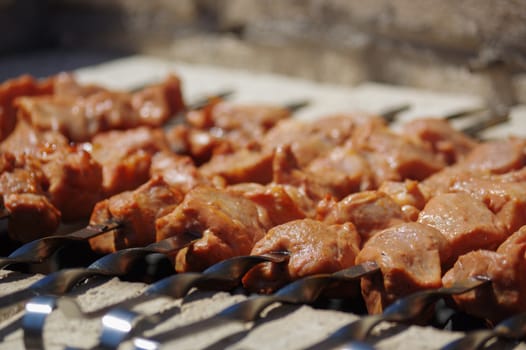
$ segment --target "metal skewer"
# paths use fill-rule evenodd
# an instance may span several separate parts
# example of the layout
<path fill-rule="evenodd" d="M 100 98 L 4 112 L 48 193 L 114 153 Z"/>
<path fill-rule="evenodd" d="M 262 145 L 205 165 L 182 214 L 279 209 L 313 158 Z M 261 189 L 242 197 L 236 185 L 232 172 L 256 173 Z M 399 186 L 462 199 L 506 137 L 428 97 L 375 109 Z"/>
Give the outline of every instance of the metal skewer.
<path fill-rule="evenodd" d="M 27 348 L 29 344 L 34 348 L 42 348 L 43 332 L 47 317 L 56 309 L 60 309 L 68 318 L 78 318 L 91 319 L 104 316 L 99 346 L 107 348 L 115 348 L 132 333 L 134 329 L 140 325 L 145 326 L 158 323 L 159 314 L 147 316 L 128 310 L 137 305 L 162 296 L 166 296 L 176 299 L 185 296 L 192 287 L 207 287 L 216 290 L 229 290 L 239 285 L 242 277 L 253 267 L 263 262 L 281 263 L 288 260 L 288 254 L 279 252 L 262 255 L 244 256 L 236 257 L 220 262 L 210 267 L 201 273 L 183 273 L 167 277 L 153 284 L 140 295 L 91 312 L 83 312 L 75 299 L 64 296 L 38 296 L 31 299 L 26 305 L 26 311 L 23 318 L 24 340 Z M 126 319 L 130 327 L 125 330 L 121 327 L 116 328 L 114 323 L 104 321 L 104 319 Z"/>
<path fill-rule="evenodd" d="M 308 350 L 321 349 L 326 349 L 340 345 L 350 340 L 365 341 L 375 327 L 382 322 L 392 322 L 407 323 L 417 318 L 431 305 L 442 297 L 464 293 L 490 283 L 489 278 L 482 276 L 477 277 L 461 282 L 449 288 L 440 288 L 416 292 L 398 300 L 386 308 L 382 314 L 366 316 L 357 321 L 351 323 L 342 327 L 335 332 L 328 338 L 308 348 Z"/>
<path fill-rule="evenodd" d="M 150 350 L 159 349 L 162 343 L 171 340 L 186 336 L 230 322 L 241 323 L 245 323 L 253 321 L 259 318 L 262 311 L 271 305 L 276 303 L 297 304 L 307 304 L 315 302 L 325 289 L 334 282 L 353 281 L 365 276 L 379 271 L 378 265 L 372 261 L 345 269 L 332 274 L 323 274 L 308 276 L 287 285 L 271 295 L 259 295 L 233 305 L 227 308 L 210 318 L 206 319 L 156 335 L 149 339 L 138 337 L 134 338 L 135 349 L 148 349 Z"/>
<path fill-rule="evenodd" d="M 39 263 L 49 257 L 67 242 L 70 241 L 84 241 L 102 234 L 119 228 L 121 224 L 117 222 L 107 222 L 109 223 L 97 225 L 93 224 L 79 230 L 66 235 L 57 235 L 45 237 L 29 242 L 23 245 L 10 254 L 8 257 L 0 257 L 0 268 L 4 268 L 10 264 L 19 263 Z"/>
<path fill-rule="evenodd" d="M 183 240 L 179 239 L 177 244 L 175 238 L 169 238 L 145 247 L 124 249 L 102 257 L 86 268 L 77 268 L 60 270 L 44 277 L 23 290 L 0 297 L 0 314 L 16 311 L 26 302 L 30 299 L 35 296 L 46 294 L 62 295 L 67 292 L 79 282 L 89 277 L 96 276 L 119 276 L 124 275 L 128 272 L 135 262 L 149 254 L 154 253 L 158 253 L 170 255 L 174 254 L 182 248 L 192 243 L 196 238 L 192 236 L 188 236 Z"/>
<path fill-rule="evenodd" d="M 448 344 L 441 349 L 443 350 L 474 350 L 481 349 L 486 343 L 492 339 L 497 338 L 512 340 L 519 340 L 526 337 L 526 313 L 520 313 L 501 322 L 492 329 L 488 330 L 480 330 L 472 332 L 461 338 Z"/>

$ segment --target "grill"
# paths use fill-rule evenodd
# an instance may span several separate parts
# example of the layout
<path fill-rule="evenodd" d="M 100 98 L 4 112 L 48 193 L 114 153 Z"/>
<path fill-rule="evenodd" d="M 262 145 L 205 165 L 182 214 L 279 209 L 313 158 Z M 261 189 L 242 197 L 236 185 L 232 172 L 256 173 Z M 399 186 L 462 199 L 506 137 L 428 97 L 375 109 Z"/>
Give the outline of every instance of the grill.
<path fill-rule="evenodd" d="M 273 348 L 318 349 L 423 348 L 474 349 L 496 338 L 509 344 L 524 338 L 524 315 L 519 315 L 488 330 L 480 320 L 457 312 L 447 306 L 448 296 L 484 287 L 489 281 L 476 279 L 460 286 L 417 293 L 398 301 L 378 316 L 365 316 L 363 301 L 355 295 L 348 298 L 329 298 L 324 292 L 342 284 L 356 290 L 360 277 L 378 272 L 376 264 L 366 264 L 329 275 L 317 275 L 292 283 L 270 296 L 250 295 L 240 287 L 240 280 L 251 267 L 269 261 L 278 264 L 288 259 L 286 253 L 235 258 L 216 264 L 201 273 L 172 274 L 173 269 L 164 254 L 174 249 L 170 242 L 126 250 L 104 257 L 95 256 L 75 238 L 67 242 L 63 239 L 34 243 L 29 258 L 35 259 L 35 251 L 44 252 L 48 247 L 58 248 L 53 257 L 39 264 L 22 264 L 28 250 L 17 251 L 15 260 L 0 259 L 0 265 L 13 264 L 0 272 L 0 338 L 6 348 L 48 349 L 77 348 L 117 348 L 156 349 L 164 346 L 182 349 L 254 349 Z M 268 102 L 284 105 L 297 101 L 309 100 L 309 106 L 298 109 L 297 118 L 309 120 L 323 114 L 358 110 L 383 114 L 400 121 L 427 115 L 457 117 L 453 122 L 457 127 L 487 138 L 501 137 L 510 130 L 525 132 L 526 127 L 521 127 L 521 108 L 515 109 L 495 127 L 486 128 L 496 120 L 481 112 L 484 103 L 478 97 L 440 94 L 375 84 L 365 84 L 352 89 L 314 83 L 277 76 L 264 75 L 170 62 L 139 56 L 78 70 L 80 80 L 102 83 L 114 88 L 130 89 L 161 78 L 173 68 L 183 78 L 186 96 L 189 100 L 227 90 L 235 91 L 232 100 L 246 102 Z M 90 227 L 76 236 L 103 232 L 111 227 Z M 460 119 L 458 113 L 464 111 L 476 112 Z M 4 245 L 4 257 L 15 248 Z M 61 229 L 65 234 L 79 227 L 75 226 Z"/>

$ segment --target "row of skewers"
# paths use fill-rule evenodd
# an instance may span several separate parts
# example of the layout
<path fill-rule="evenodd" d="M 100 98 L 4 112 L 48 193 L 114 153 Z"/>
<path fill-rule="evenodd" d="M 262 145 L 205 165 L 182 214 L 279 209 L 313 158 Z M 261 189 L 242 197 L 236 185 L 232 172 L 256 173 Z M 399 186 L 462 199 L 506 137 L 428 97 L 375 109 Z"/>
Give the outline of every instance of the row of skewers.
<path fill-rule="evenodd" d="M 384 314 L 382 319 L 398 321 L 388 306 L 414 293 L 446 287 L 438 295 L 475 291 L 453 297 L 459 308 L 495 323 L 525 309 L 521 295 L 523 228 L 525 141 L 517 138 L 480 143 L 437 119 L 421 119 L 408 124 L 400 133 L 393 133 L 382 118 L 360 115 L 340 115 L 305 124 L 288 118 L 291 112 L 287 108 L 267 106 L 237 106 L 213 98 L 200 110 L 187 111 L 182 123 L 163 127 L 170 116 L 185 111 L 176 77 L 170 77 L 165 84 L 131 94 L 78 85 L 69 76 L 55 77 L 54 88 L 37 97 L 19 96 L 7 102 L 18 118 L 0 146 L 5 164 L 1 180 L 9 234 L 14 240 L 31 241 L 0 261 L 3 265 L 44 260 L 67 240 L 88 239 L 93 250 L 109 254 L 85 269 L 61 270 L 42 279 L 26 291 L 5 297 L 1 304 L 11 307 L 35 294 L 64 294 L 80 281 L 92 275 L 123 275 L 137 258 L 156 251 L 173 257 L 178 283 L 170 282 L 170 290 L 179 289 L 173 297 L 182 297 L 196 281 L 226 282 L 227 286 L 242 284 L 249 290 L 274 295 L 250 299 L 239 311 L 225 310 L 219 318 L 234 316 L 246 321 L 258 316 L 261 309 L 273 302 L 310 302 L 325 289 L 345 297 L 362 295 L 371 314 Z M 64 236 L 30 240 L 54 231 L 62 220 L 76 220 L 89 215 L 90 222 L 86 229 Z M 30 301 L 25 325 L 28 348 L 42 332 L 41 326 L 33 326 L 31 307 L 39 301 Z M 361 290 L 355 288 L 328 288 L 334 281 L 354 281 L 360 278 Z M 232 279 L 213 271 L 223 265 L 235 267 Z M 160 106 L 171 106 L 166 113 L 159 112 Z M 159 345 L 174 333 L 159 337 Z M 42 84 L 34 82 L 38 96 Z M 189 279 L 190 285 L 179 281 Z"/>

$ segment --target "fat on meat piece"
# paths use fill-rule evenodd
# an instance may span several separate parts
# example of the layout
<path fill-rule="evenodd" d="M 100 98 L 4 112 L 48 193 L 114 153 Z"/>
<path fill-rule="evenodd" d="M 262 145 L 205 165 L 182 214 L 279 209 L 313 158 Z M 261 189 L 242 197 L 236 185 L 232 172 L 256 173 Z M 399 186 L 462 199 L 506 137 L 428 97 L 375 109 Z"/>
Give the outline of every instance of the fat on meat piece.
<path fill-rule="evenodd" d="M 153 155 L 150 171 L 150 177 L 157 175 L 161 175 L 170 186 L 178 188 L 184 193 L 189 191 L 196 186 L 209 183 L 209 180 L 202 175 L 190 157 L 179 155 L 165 151 L 161 151 Z"/>
<path fill-rule="evenodd" d="M 169 213 L 183 200 L 184 194 L 179 190 L 167 184 L 161 176 L 154 176 L 149 181 L 133 191 L 125 191 L 97 203 L 90 218 L 90 224 L 105 224 L 111 221 L 122 224 L 119 228 L 100 236 L 90 239 L 90 244 L 93 250 L 102 253 L 109 253 L 124 248 L 142 246 L 155 242 L 156 235 L 155 230 L 155 220 Z"/>
<path fill-rule="evenodd" d="M 357 231 L 360 235 L 363 242 L 366 242 L 378 232 L 389 227 L 408 221 L 409 221 L 399 205 L 389 196 L 384 193 L 377 191 L 366 191 L 352 194 L 337 202 L 325 201 L 320 202 L 318 209 L 318 218 L 329 224 L 342 224 L 348 222 L 352 222 L 355 226 Z"/>
<path fill-rule="evenodd" d="M 256 243 L 250 254 L 256 255 L 280 251 L 285 251 L 291 254 L 287 264 L 261 264 L 252 269 L 243 277 L 243 283 L 248 289 L 262 293 L 270 293 L 289 282 L 307 276 L 320 273 L 331 273 L 352 266 L 359 251 L 361 240 L 353 225 L 349 223 L 338 225 L 333 225 L 310 219 L 302 219 L 293 221 L 271 228 L 263 238 Z"/>
<path fill-rule="evenodd" d="M 17 123 L 17 108 L 14 102 L 18 97 L 25 96 L 31 96 L 51 94 L 53 91 L 53 78 L 47 79 L 43 81 L 39 81 L 28 75 L 21 75 L 23 76 L 8 80 L 0 84 L 0 141 L 4 140 L 14 129 Z"/>
<path fill-rule="evenodd" d="M 243 183 L 227 187 L 226 190 L 232 193 L 239 194 L 249 199 L 266 210 L 273 226 L 279 225 L 294 220 L 309 217 L 314 217 L 316 207 L 316 203 L 303 194 L 296 187 L 271 183 L 267 185 L 263 185 L 255 183 Z"/>
<path fill-rule="evenodd" d="M 465 193 L 447 193 L 438 195 L 430 199 L 419 215 L 418 222 L 428 225 L 437 229 L 446 237 L 450 244 L 454 256 L 457 257 L 470 251 L 480 249 L 494 250 L 508 237 L 508 233 L 495 214 L 490 210 L 480 201 Z"/>
<path fill-rule="evenodd" d="M 3 204 L 10 214 L 7 225 L 8 234 L 11 239 L 21 242 L 28 242 L 54 233 L 58 228 L 61 221 L 61 213 L 44 195 L 36 193 L 13 193 L 8 195 L 3 195 Z"/>
<path fill-rule="evenodd" d="M 491 323 L 496 323 L 506 318 L 521 312 L 526 312 L 526 226 L 511 235 L 505 242 L 503 242 L 496 251 L 482 250 L 473 251 L 459 257 L 455 264 L 443 277 L 443 283 L 446 288 L 458 282 L 477 276 L 485 276 L 490 278 L 490 284 L 464 294 L 453 296 L 453 300 L 458 308 L 467 313 L 487 320 Z"/>
<path fill-rule="evenodd" d="M 367 123 L 376 125 L 380 123 L 377 119 L 363 116 L 344 116 L 333 116 L 307 122 L 291 119 L 281 121 L 264 136 L 261 142 L 263 151 L 268 152 L 273 152 L 277 147 L 288 145 L 298 162 L 300 167 L 304 167 L 316 158 L 329 152 L 336 146 L 341 145 L 350 138 L 354 130 Z"/>
<path fill-rule="evenodd" d="M 206 163 L 199 168 L 201 173 L 205 176 L 211 178 L 215 176 L 220 176 L 224 178 L 227 184 L 233 184 L 249 182 L 264 184 L 271 182 L 272 178 L 272 169 L 273 155 L 270 153 L 265 153 L 246 149 L 242 149 L 233 153 L 227 154 L 221 154 L 215 155 Z"/>
<path fill-rule="evenodd" d="M 439 231 L 429 226 L 418 223 L 410 222 L 393 226 L 379 232 L 366 242 L 357 256 L 356 264 L 373 261 L 379 265 L 381 272 L 364 277 L 361 281 L 362 295 L 365 301 L 367 309 L 370 314 L 377 314 L 382 312 L 384 308 L 403 296 L 422 290 L 441 287 L 442 268 L 445 262 L 450 260 L 451 250 L 448 241 Z"/>
<path fill-rule="evenodd" d="M 57 94 L 47 96 L 27 97 L 20 97 L 14 103 L 19 110 L 19 115 L 27 121 L 35 128 L 39 130 L 53 130 L 62 133 L 71 141 L 80 142 L 88 141 L 99 132 L 115 129 L 125 129 L 143 126 L 158 127 L 168 120 L 171 116 L 184 109 L 179 78 L 174 75 L 169 75 L 164 82 L 150 86 L 136 93 L 117 92 L 91 86 L 87 88 L 74 87 L 74 82 L 63 82 L 63 86 L 68 85 L 72 89 L 72 93 L 64 92 L 65 88 L 59 88 Z"/>
<path fill-rule="evenodd" d="M 452 164 L 462 160 L 477 146 L 477 141 L 471 138 L 465 134 L 455 129 L 448 121 L 441 118 L 419 118 L 404 124 L 402 130 L 402 134 L 410 138 L 417 138 L 422 142 L 430 145 L 433 151 L 443 157 L 447 164 Z"/>
<path fill-rule="evenodd" d="M 417 181 L 411 180 L 406 180 L 402 182 L 390 181 L 383 182 L 377 190 L 388 195 L 400 206 L 406 217 L 413 221 L 417 221 L 419 213 L 424 207 L 430 197 L 429 191 Z"/>
<path fill-rule="evenodd" d="M 152 162 L 152 158 L 157 152 L 164 151 L 169 151 L 169 147 L 167 143 L 162 130 L 145 127 L 138 128 L 122 131 L 110 131 L 96 135 L 93 139 L 91 145 L 91 151 L 93 158 L 101 164 L 103 168 L 103 190 L 106 197 L 120 192 L 134 189 L 148 180 L 150 175 L 150 169 Z"/>
<path fill-rule="evenodd" d="M 265 209 L 241 195 L 207 186 L 199 186 L 187 193 L 182 203 L 176 207 L 173 211 L 157 220 L 156 225 L 156 237 L 158 241 L 170 237 L 181 237 L 188 234 L 196 236 L 197 241 L 187 248 L 181 250 L 176 256 L 175 267 L 178 272 L 193 271 L 200 271 L 215 263 L 234 256 L 249 254 L 255 242 L 259 240 L 271 226 L 271 222 Z"/>

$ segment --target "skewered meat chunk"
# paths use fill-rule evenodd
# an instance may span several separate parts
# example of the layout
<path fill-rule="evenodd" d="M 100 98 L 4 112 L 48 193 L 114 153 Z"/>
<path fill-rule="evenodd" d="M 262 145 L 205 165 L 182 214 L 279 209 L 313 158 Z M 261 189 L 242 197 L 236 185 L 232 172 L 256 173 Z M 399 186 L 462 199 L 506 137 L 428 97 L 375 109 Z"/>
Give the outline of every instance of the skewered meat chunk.
<path fill-rule="evenodd" d="M 188 234 L 194 234 L 198 240 L 189 247 L 180 251 L 176 258 L 176 270 L 180 272 L 187 271 L 199 271 L 219 261 L 235 256 L 249 254 L 253 246 L 265 233 L 271 224 L 265 209 L 243 196 L 207 186 L 199 186 L 187 193 L 182 203 L 170 213 L 158 219 L 156 223 L 157 241 L 170 237 L 178 237 Z"/>
<path fill-rule="evenodd" d="M 3 204 L 9 213 L 8 228 L 8 234 L 14 240 L 22 242 L 28 242 L 41 237 L 51 234 L 56 231 L 60 223 L 61 217 L 60 211 L 43 195 L 31 193 L 15 193 L 3 196 Z"/>
<path fill-rule="evenodd" d="M 325 222 L 329 224 L 342 224 L 348 222 L 352 222 L 360 235 L 363 242 L 366 242 L 378 232 L 394 225 L 408 221 L 399 205 L 390 197 L 382 192 L 374 191 L 365 191 L 349 195 L 340 201 L 335 203 L 325 202 L 320 203 L 318 210 L 319 217 Z"/>
<path fill-rule="evenodd" d="M 243 284 L 251 290 L 267 293 L 272 292 L 286 283 L 308 275 L 320 273 L 331 273 L 352 266 L 360 246 L 360 238 L 351 222 L 340 225 L 330 225 L 313 219 L 303 219 L 289 222 L 270 229 L 264 237 L 256 243 L 250 254 L 256 255 L 280 251 L 287 251 L 290 255 L 287 265 L 275 264 L 261 264 L 252 269 L 243 279 Z"/>
<path fill-rule="evenodd" d="M 123 191 L 134 189 L 148 180 L 153 156 L 160 151 L 168 151 L 168 145 L 161 129 L 153 129 L 145 127 L 121 131 L 111 131 L 99 134 L 94 137 L 92 143 L 92 156 L 103 166 L 103 190 L 106 197 Z"/>
<path fill-rule="evenodd" d="M 490 278 L 491 284 L 463 294 L 452 297 L 458 308 L 468 313 L 485 319 L 494 323 L 518 313 L 526 311 L 526 226 L 510 236 L 496 251 L 481 250 L 473 251 L 459 257 L 454 266 L 443 276 L 443 283 L 445 287 L 452 286 L 455 282 L 478 276 L 485 276 Z"/>
<path fill-rule="evenodd" d="M 336 146 L 343 144 L 351 135 L 354 129 L 358 126 L 367 123 L 373 123 L 372 119 L 367 117 L 351 116 L 333 116 L 310 122 L 299 121 L 291 119 L 281 121 L 264 136 L 261 142 L 263 151 L 266 152 L 272 152 L 278 147 L 285 145 L 289 145 L 294 156 L 297 160 L 300 167 L 304 167 L 314 159 L 330 151 Z"/>
<path fill-rule="evenodd" d="M 371 190 L 375 185 L 373 173 L 367 160 L 358 152 L 348 145 L 335 148 L 327 154 L 313 160 L 305 169 L 306 172 L 317 178 L 321 186 L 330 189 L 330 193 L 335 197 L 340 199 L 352 193 L 360 191 Z"/>
<path fill-rule="evenodd" d="M 486 178 L 476 178 L 460 179 L 454 182 L 451 186 L 451 191 L 467 193 L 485 204 L 489 209 L 497 215 L 502 223 L 509 233 L 514 232 L 522 226 L 526 224 L 526 218 L 522 211 L 526 206 L 526 181 L 512 182 L 499 182 L 499 176 L 493 176 Z"/>
<path fill-rule="evenodd" d="M 490 141 L 482 143 L 475 147 L 459 165 L 468 170 L 496 174 L 500 174 L 519 169 L 526 165 L 526 140 L 511 138 L 510 139 Z"/>
<path fill-rule="evenodd" d="M 6 140 L 3 141 L 0 145 L 0 149 L 5 152 L 9 152 L 15 155 L 20 155 L 22 154 L 31 155 L 38 158 L 47 153 L 48 151 L 62 148 L 69 147 L 69 142 L 62 134 L 52 131 L 41 132 L 34 129 L 24 121 L 19 121 L 16 127 Z"/>
<path fill-rule="evenodd" d="M 273 183 L 279 184 L 288 185 L 298 188 L 301 193 L 303 193 L 312 200 L 317 201 L 324 199 L 328 196 L 332 198 L 335 194 L 331 192 L 331 187 L 326 187 L 319 177 L 312 174 L 301 169 L 298 161 L 293 153 L 290 145 L 284 145 L 276 148 L 272 164 L 273 179 Z"/>
<path fill-rule="evenodd" d="M 88 141 L 99 132 L 114 129 L 125 129 L 137 127 L 141 125 L 155 127 L 162 125 L 169 117 L 184 109 L 179 80 L 175 75 L 171 75 L 162 83 L 151 86 L 133 94 L 111 91 L 100 88 L 75 89 L 73 93 L 61 93 L 49 96 L 29 97 L 21 97 L 17 99 L 16 104 L 20 112 L 20 116 L 30 123 L 33 127 L 39 130 L 53 130 L 64 134 L 69 140 L 79 142 Z M 65 89 L 59 89 L 60 93 Z"/>
<path fill-rule="evenodd" d="M 417 221 L 419 213 L 424 207 L 429 198 L 429 194 L 425 187 L 418 182 L 413 180 L 405 180 L 404 182 L 386 181 L 379 187 L 378 191 L 385 193 L 391 197 L 401 208 L 406 217 L 413 221 Z"/>
<path fill-rule="evenodd" d="M 439 118 L 418 118 L 403 125 L 402 133 L 408 137 L 413 138 L 417 138 L 421 141 L 430 145 L 434 152 L 441 155 L 447 164 L 452 164 L 462 160 L 476 147 L 477 142 L 463 133 L 457 130 L 446 120 Z"/>
<path fill-rule="evenodd" d="M 93 159 L 89 153 L 82 149 L 77 147 L 68 147 L 48 154 L 42 164 L 42 170 L 48 180 L 48 185 L 46 192 L 50 200 L 60 211 L 64 221 L 71 221 L 85 219 L 89 217 L 94 206 L 101 199 L 103 179 L 103 170 L 100 164 Z"/>
<path fill-rule="evenodd" d="M 272 183 L 265 186 L 260 184 L 252 183 L 244 183 L 227 187 L 228 192 L 239 194 L 249 199 L 266 210 L 273 226 L 279 225 L 292 220 L 301 219 L 308 217 L 314 217 L 315 205 L 313 201 L 309 199 L 296 188 L 292 186 L 276 184 Z"/>
<path fill-rule="evenodd" d="M 233 184 L 247 182 L 252 182 L 264 184 L 269 183 L 272 179 L 272 165 L 273 155 L 269 153 L 264 153 L 255 151 L 251 151 L 247 149 L 243 149 L 229 154 L 219 154 L 212 157 L 210 161 L 201 166 L 200 170 L 202 174 L 210 178 L 216 176 L 222 176 L 228 184 Z"/>
<path fill-rule="evenodd" d="M 165 151 L 161 151 L 153 155 L 150 171 L 150 177 L 157 175 L 161 175 L 170 186 L 178 188 L 184 193 L 201 184 L 208 184 L 209 181 L 200 173 L 190 157 L 175 154 Z"/>
<path fill-rule="evenodd" d="M 393 226 L 377 233 L 366 242 L 356 258 L 356 264 L 373 261 L 379 265 L 381 272 L 364 277 L 361 282 L 362 294 L 369 313 L 374 314 L 381 313 L 384 308 L 399 298 L 414 292 L 421 290 L 441 287 L 442 267 L 448 265 L 451 255 L 451 251 L 448 241 L 439 231 L 429 226 L 412 222 Z"/>
<path fill-rule="evenodd" d="M 149 181 L 133 191 L 128 191 L 120 193 L 97 203 L 90 219 L 90 224 L 105 224 L 111 221 L 121 223 L 120 227 L 108 233 L 91 239 L 90 244 L 93 249 L 98 252 L 109 253 L 127 247 L 143 246 L 155 242 L 155 220 L 160 217 L 169 213 L 183 200 L 183 193 L 177 189 L 167 184 L 161 176 L 154 176 Z"/>
<path fill-rule="evenodd" d="M 506 239 L 508 235 L 505 229 L 496 216 L 480 201 L 465 193 L 445 193 L 431 198 L 419 215 L 418 222 L 428 225 L 437 229 L 447 238 L 450 243 L 454 256 L 459 256 L 473 250 L 481 249 L 494 250 Z"/>
<path fill-rule="evenodd" d="M 386 127 L 378 128 L 359 130 L 354 136 L 352 140 L 353 147 L 361 152 L 368 159 L 371 168 L 375 173 L 377 187 L 385 181 L 393 180 L 398 181 L 407 179 L 422 180 L 444 168 L 447 165 L 441 157 L 434 153 L 432 149 L 424 143 L 415 140 L 393 132 Z"/>
<path fill-rule="evenodd" d="M 23 75 L 17 78 L 8 80 L 0 84 L 0 141 L 4 140 L 13 130 L 17 122 L 17 108 L 14 103 L 15 99 L 22 96 L 30 96 L 51 94 L 53 90 L 53 79 L 48 79 L 42 82 L 38 82 L 32 77 L 28 75 Z"/>
<path fill-rule="evenodd" d="M 200 110 L 194 111 L 190 111 L 187 115 L 186 120 L 190 126 L 203 130 L 207 130 L 216 138 L 227 142 L 231 145 L 232 149 L 236 150 L 248 147 L 252 144 L 259 142 L 265 133 L 280 121 L 290 117 L 290 111 L 282 107 L 267 105 L 242 105 L 221 101 L 217 103 L 212 103 Z"/>

